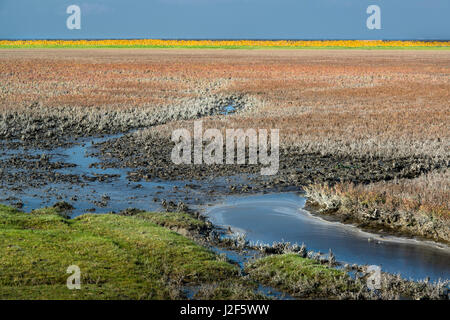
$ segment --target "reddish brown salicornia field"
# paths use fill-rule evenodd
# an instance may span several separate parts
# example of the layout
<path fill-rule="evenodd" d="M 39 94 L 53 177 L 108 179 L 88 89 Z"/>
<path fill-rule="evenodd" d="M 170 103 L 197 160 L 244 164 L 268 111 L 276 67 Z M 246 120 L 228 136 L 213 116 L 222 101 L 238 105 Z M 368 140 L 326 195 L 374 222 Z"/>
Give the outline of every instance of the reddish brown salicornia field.
<path fill-rule="evenodd" d="M 448 127 L 450 116 L 450 53 L 443 51 L 303 51 L 161 50 L 125 50 L 8 50 L 0 52 L 0 80 L 1 86 L 0 107 L 3 112 L 27 108 L 34 103 L 47 107 L 77 107 L 80 113 L 97 107 L 118 110 L 134 108 L 142 109 L 174 104 L 184 98 L 192 99 L 207 95 L 243 94 L 255 98 L 259 105 L 249 113 L 226 120 L 240 126 L 259 126 L 278 127 L 283 130 L 283 142 L 298 145 L 308 151 L 370 154 L 383 156 L 424 154 L 432 156 L 445 156 L 450 134 Z"/>
<path fill-rule="evenodd" d="M 184 106 L 195 114 L 208 115 L 202 108 L 202 103 L 214 103 L 230 97 L 246 98 L 252 107 L 230 116 L 213 116 L 205 118 L 205 126 L 224 127 L 279 128 L 282 147 L 296 147 L 297 154 L 317 153 L 332 156 L 371 157 L 386 161 L 386 166 L 395 166 L 396 159 L 419 157 L 441 162 L 439 170 L 416 169 L 424 175 L 387 182 L 356 186 L 344 183 L 334 188 L 315 187 L 315 194 L 324 192 L 338 196 L 356 197 L 362 201 L 373 201 L 386 204 L 386 210 L 425 211 L 447 217 L 449 213 L 450 185 L 448 174 L 450 150 L 450 51 L 375 51 L 315 50 L 311 51 L 283 50 L 233 50 L 139 49 L 135 50 L 121 49 L 45 50 L 0 50 L 0 106 L 2 117 L 0 132 L 2 136 L 15 137 L 18 131 L 27 138 L 23 126 L 32 127 L 32 117 L 59 119 L 53 126 L 70 126 L 71 121 L 83 131 L 84 126 L 90 127 L 84 132 L 95 133 L 97 128 L 114 124 L 122 129 L 162 124 L 148 130 L 167 134 L 180 123 L 167 121 L 183 119 L 171 114 L 146 120 L 162 110 L 179 110 L 178 114 L 188 112 L 177 108 Z M 369 200 L 360 195 L 370 193 L 374 195 Z M 11 124 L 11 118 L 20 121 Z"/>

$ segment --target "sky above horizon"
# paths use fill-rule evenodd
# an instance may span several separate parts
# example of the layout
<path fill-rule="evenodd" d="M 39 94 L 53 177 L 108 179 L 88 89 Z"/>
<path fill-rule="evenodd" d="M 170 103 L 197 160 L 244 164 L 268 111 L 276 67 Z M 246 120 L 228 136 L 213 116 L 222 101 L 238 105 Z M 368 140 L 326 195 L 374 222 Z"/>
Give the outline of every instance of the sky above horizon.
<path fill-rule="evenodd" d="M 0 0 L 0 39 L 82 39 L 129 38 L 202 39 L 407 39 L 450 40 L 450 0 L 144 0 L 84 0 L 80 1 L 64 0 Z M 78 5 L 81 10 L 81 29 L 68 30 L 65 22 L 69 16 L 65 11 L 69 5 Z M 381 10 L 381 30 L 369 30 L 366 25 L 366 21 L 369 16 L 366 11 L 369 5 L 378 5 Z"/>

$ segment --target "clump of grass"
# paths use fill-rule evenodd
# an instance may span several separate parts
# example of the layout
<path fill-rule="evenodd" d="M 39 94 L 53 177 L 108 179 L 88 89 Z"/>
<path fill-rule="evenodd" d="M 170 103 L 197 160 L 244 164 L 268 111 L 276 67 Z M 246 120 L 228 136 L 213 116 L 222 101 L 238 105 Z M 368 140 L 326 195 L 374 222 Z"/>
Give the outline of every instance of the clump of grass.
<path fill-rule="evenodd" d="M 336 298 L 348 294 L 357 292 L 362 289 L 350 279 L 351 278 L 344 272 L 320 263 L 318 261 L 302 257 L 297 254 L 284 254 L 282 255 L 271 255 L 254 261 L 248 264 L 245 269 L 252 278 L 264 284 L 274 287 L 297 297 L 304 298 Z"/>
<path fill-rule="evenodd" d="M 74 208 L 71 204 L 64 202 L 59 202 L 50 207 L 48 207 L 36 209 L 31 212 L 31 214 L 50 215 L 58 215 L 65 218 L 69 218 L 70 216 L 70 211 L 74 209 Z"/>

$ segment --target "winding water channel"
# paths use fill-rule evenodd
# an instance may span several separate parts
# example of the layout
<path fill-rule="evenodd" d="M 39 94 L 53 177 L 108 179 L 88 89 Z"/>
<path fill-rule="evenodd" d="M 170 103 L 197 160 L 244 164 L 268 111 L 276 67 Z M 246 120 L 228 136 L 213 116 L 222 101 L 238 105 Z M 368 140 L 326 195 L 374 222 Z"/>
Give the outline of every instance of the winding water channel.
<path fill-rule="evenodd" d="M 248 240 L 254 243 L 270 243 L 283 241 L 300 244 L 304 243 L 309 249 L 326 253 L 331 249 L 339 261 L 359 264 L 378 265 L 385 271 L 392 273 L 400 273 L 403 277 L 419 280 L 428 277 L 433 280 L 450 279 L 450 251 L 448 247 L 431 243 L 402 238 L 382 236 L 365 232 L 353 226 L 340 223 L 327 221 L 310 213 L 304 209 L 306 199 L 294 193 L 285 193 L 281 194 L 269 194 L 246 196 L 231 196 L 219 203 L 206 209 L 206 214 L 215 225 L 231 227 L 233 231 L 245 234 Z"/>
<path fill-rule="evenodd" d="M 55 170 L 61 174 L 71 174 L 85 177 L 87 181 L 81 184 L 63 183 L 55 183 L 36 188 L 32 185 L 19 190 L 2 186 L 0 190 L 0 201 L 6 203 L 5 199 L 20 198 L 26 211 L 50 205 L 62 200 L 72 203 L 75 207 L 73 217 L 88 212 L 104 213 L 123 210 L 130 207 L 148 210 L 161 210 L 160 200 L 184 201 L 188 204 L 201 209 L 215 225 L 226 227 L 230 226 L 234 232 L 244 233 L 250 242 L 270 244 L 274 242 L 285 241 L 306 245 L 308 249 L 325 253 L 332 249 L 338 261 L 381 266 L 384 271 L 400 274 L 404 277 L 418 280 L 428 277 L 432 280 L 450 279 L 450 250 L 447 246 L 408 239 L 384 236 L 364 232 L 353 226 L 325 220 L 304 210 L 305 198 L 296 193 L 266 194 L 246 196 L 209 196 L 207 192 L 212 182 L 198 182 L 199 188 L 186 187 L 193 181 L 173 181 L 130 182 L 127 178 L 130 169 L 101 169 L 94 166 L 101 161 L 92 155 L 93 145 L 118 136 L 82 139 L 70 148 L 59 148 L 51 151 L 15 149 L 2 152 L 1 161 L 18 154 L 40 155 L 44 153 L 50 156 L 51 161 L 58 161 L 75 165 Z M 107 180 L 89 179 L 105 174 L 112 175 Z"/>

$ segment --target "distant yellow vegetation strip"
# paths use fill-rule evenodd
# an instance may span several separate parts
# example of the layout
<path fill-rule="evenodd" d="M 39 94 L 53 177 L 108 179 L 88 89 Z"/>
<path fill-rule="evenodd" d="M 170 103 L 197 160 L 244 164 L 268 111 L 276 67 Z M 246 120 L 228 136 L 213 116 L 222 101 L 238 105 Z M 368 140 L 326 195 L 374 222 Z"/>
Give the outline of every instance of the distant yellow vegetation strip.
<path fill-rule="evenodd" d="M 253 40 L 232 40 L 228 41 L 220 40 L 170 40 L 148 39 L 141 39 L 137 40 L 25 40 L 0 40 L 0 48 L 51 48 L 55 47 L 70 48 L 99 48 L 106 47 L 121 48 L 146 47 L 151 48 L 164 47 L 187 48 L 366 48 L 370 49 L 383 48 L 450 48 L 450 41 L 392 41 L 370 40 L 338 40 L 316 41 L 297 41 L 279 40 L 275 41 Z"/>

